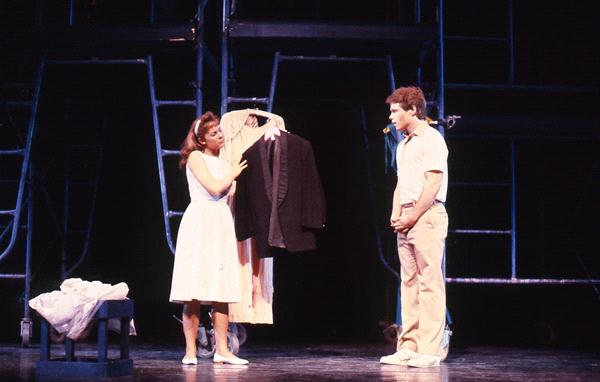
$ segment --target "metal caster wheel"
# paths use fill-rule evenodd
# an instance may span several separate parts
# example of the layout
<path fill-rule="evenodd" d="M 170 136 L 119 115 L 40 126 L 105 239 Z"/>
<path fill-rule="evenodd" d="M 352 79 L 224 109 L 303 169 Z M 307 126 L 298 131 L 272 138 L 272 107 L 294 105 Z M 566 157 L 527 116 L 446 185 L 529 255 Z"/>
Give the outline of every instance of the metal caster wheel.
<path fill-rule="evenodd" d="M 22 318 L 20 326 L 20 334 L 22 343 L 22 347 L 26 348 L 29 347 L 30 342 L 32 335 L 32 322 L 30 318 Z"/>
<path fill-rule="evenodd" d="M 239 352 L 240 343 L 236 334 L 230 332 L 229 331 L 227 335 L 228 339 L 228 345 L 229 349 L 233 354 L 237 355 Z"/>
<path fill-rule="evenodd" d="M 213 330 L 209 330 L 207 331 L 205 327 L 199 326 L 198 330 L 197 347 L 197 356 L 201 358 L 212 358 L 216 350 L 214 334 Z"/>
<path fill-rule="evenodd" d="M 245 342 L 247 338 L 247 331 L 243 325 L 239 324 L 231 324 L 229 329 L 231 333 L 235 334 L 236 335 L 239 342 L 239 346 L 242 346 Z"/>

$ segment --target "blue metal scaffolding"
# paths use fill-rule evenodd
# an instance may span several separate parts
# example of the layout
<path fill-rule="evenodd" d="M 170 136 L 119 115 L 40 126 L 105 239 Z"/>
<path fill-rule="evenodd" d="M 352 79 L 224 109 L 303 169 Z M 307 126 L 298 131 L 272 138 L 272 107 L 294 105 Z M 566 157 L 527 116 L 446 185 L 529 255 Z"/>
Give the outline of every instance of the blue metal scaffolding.
<path fill-rule="evenodd" d="M 428 103 L 433 110 L 440 133 L 445 134 L 445 124 L 451 119 L 445 115 L 446 89 L 499 89 L 519 91 L 568 90 L 572 91 L 575 87 L 539 86 L 518 85 L 515 81 L 515 70 L 513 4 L 512 0 L 507 0 L 507 13 L 508 18 L 506 38 L 497 38 L 470 36 L 446 36 L 444 29 L 444 0 L 438 0 L 433 7 L 437 21 L 434 32 L 426 27 L 422 21 L 422 5 L 420 0 L 414 0 L 415 28 L 410 31 L 412 39 L 430 42 L 430 46 L 435 52 L 435 70 L 436 78 L 434 83 L 422 83 L 423 62 L 419 61 L 416 74 L 417 84 L 431 91 L 433 101 Z M 229 54 L 229 40 L 238 38 L 247 39 L 305 38 L 341 39 L 345 37 L 359 39 L 373 33 L 383 36 L 391 33 L 388 29 L 380 28 L 375 32 L 364 27 L 342 26 L 334 26 L 314 23 L 273 22 L 235 20 L 235 6 L 224 0 L 223 5 L 221 45 L 221 113 L 226 112 L 230 104 L 235 103 L 265 104 L 268 111 L 272 111 L 274 105 L 280 64 L 287 61 L 338 62 L 376 62 L 382 59 L 324 56 L 293 56 L 283 55 L 278 51 L 274 55 L 269 93 L 267 97 L 229 97 L 229 84 L 233 79 L 235 60 Z M 446 83 L 445 72 L 445 44 L 449 40 L 505 42 L 508 59 L 507 84 L 472 84 Z M 591 284 L 600 282 L 594 279 L 580 279 L 520 278 L 517 269 L 516 165 L 515 152 L 515 143 L 512 139 L 509 146 L 510 156 L 510 180 L 503 184 L 494 184 L 479 182 L 467 182 L 469 187 L 508 187 L 507 197 L 510 201 L 510 227 L 495 229 L 474 227 L 464 228 L 453 228 L 449 230 L 450 235 L 476 235 L 487 237 L 506 236 L 510 242 L 510 277 L 504 278 L 451 277 L 446 274 L 446 255 L 443 261 L 443 270 L 448 283 L 497 284 Z M 377 240 L 377 250 L 384 265 L 397 276 L 397 272 L 390 267 L 382 253 L 379 234 Z M 388 64 L 393 91 L 395 87 L 390 56 L 382 60 Z M 399 37 L 408 31 L 397 29 L 394 34 Z M 447 318 L 450 324 L 452 319 L 448 313 Z M 332 32 L 331 28 L 336 28 L 336 33 Z M 579 86 L 579 90 L 587 90 Z"/>
<path fill-rule="evenodd" d="M 537 92 L 542 91 L 578 91 L 589 92 L 597 91 L 597 88 L 581 86 L 541 86 L 517 84 L 515 80 L 515 48 L 513 0 L 506 0 L 506 13 L 507 23 L 506 35 L 502 37 L 446 35 L 444 27 L 444 0 L 438 0 L 438 16 L 439 38 L 437 55 L 438 59 L 438 79 L 437 83 L 438 93 L 437 101 L 438 119 L 444 119 L 445 90 L 494 90 L 527 91 Z M 444 73 L 445 69 L 444 58 L 445 41 L 458 41 L 499 42 L 504 44 L 508 56 L 506 83 L 446 83 Z M 465 277 L 446 277 L 446 281 L 452 283 L 481 284 L 599 284 L 600 279 L 530 278 L 519 278 L 517 267 L 518 258 L 517 243 L 517 218 L 516 202 L 517 198 L 516 185 L 516 150 L 515 141 L 513 137 L 509 144 L 510 178 L 508 182 L 501 183 L 487 182 L 462 182 L 459 186 L 478 187 L 494 187 L 509 188 L 507 195 L 510 201 L 510 227 L 496 229 L 482 228 L 454 228 L 449 230 L 450 234 L 458 235 L 505 236 L 510 240 L 510 277 L 500 278 Z M 443 264 L 445 275 L 446 273 L 446 257 Z M 449 185 L 457 185 L 456 181 Z"/>
<path fill-rule="evenodd" d="M 270 38 L 275 37 L 298 38 L 317 38 L 325 36 L 331 38 L 355 38 L 381 37 L 382 33 L 406 41 L 428 41 L 436 35 L 428 28 L 407 30 L 390 28 L 351 26 L 334 26 L 321 24 L 248 22 L 230 19 L 235 12 L 235 7 L 231 6 L 227 0 L 223 0 L 223 9 L 221 45 L 221 113 L 225 113 L 231 103 L 249 103 L 266 105 L 267 111 L 272 112 L 276 97 L 277 83 L 281 64 L 286 62 L 343 64 L 348 63 L 359 63 L 381 68 L 386 71 L 390 92 L 395 91 L 396 85 L 392 58 L 389 54 L 379 57 L 354 57 L 330 55 L 324 56 L 285 55 L 278 51 L 274 53 L 268 97 L 229 97 L 229 84 L 233 78 L 233 72 L 234 60 L 229 55 L 229 40 L 233 38 Z M 378 223 L 377 210 L 375 204 L 374 183 L 369 154 L 369 141 L 364 106 L 358 105 L 357 107 L 363 139 L 363 151 L 367 167 L 369 198 L 372 213 L 372 221 L 378 258 L 387 269 L 400 281 L 399 273 L 388 262 L 384 254 L 382 241 L 383 235 Z M 400 297 L 398 288 L 398 297 L 397 322 L 401 323 L 400 310 Z M 438 104 L 443 103 L 443 88 L 441 88 Z M 438 109 L 441 118 L 443 107 Z M 420 12 L 420 1 L 417 6 Z M 418 67 L 418 75 L 422 68 Z"/>
<path fill-rule="evenodd" d="M 144 67 L 146 71 L 149 89 L 149 95 L 152 111 L 153 132 L 156 146 L 155 151 L 157 159 L 163 214 L 163 218 L 165 226 L 165 232 L 168 245 L 172 253 L 175 254 L 175 246 L 171 229 L 171 219 L 175 217 L 182 216 L 183 212 L 179 211 L 174 211 L 169 208 L 168 195 L 164 158 L 170 156 L 179 156 L 179 150 L 169 149 L 165 149 L 162 144 L 159 117 L 159 109 L 165 107 L 191 107 L 195 108 L 197 116 L 201 114 L 202 107 L 201 102 L 202 91 L 200 87 L 195 88 L 196 99 L 176 100 L 162 100 L 157 98 L 155 83 L 153 59 L 150 54 L 144 58 L 130 59 L 100 59 L 96 58 L 92 59 L 56 60 L 48 61 L 48 64 L 59 65 L 119 65 L 140 66 Z M 202 59 L 202 49 L 198 48 L 196 57 L 198 65 L 201 65 Z M 202 71 L 197 69 L 197 82 L 202 83 Z"/>
<path fill-rule="evenodd" d="M 430 44 L 427 49 L 433 49 L 436 57 L 435 83 L 422 83 L 423 62 L 419 61 L 416 71 L 417 84 L 431 90 L 437 121 L 445 121 L 445 99 L 447 90 L 477 90 L 552 91 L 597 90 L 591 88 L 564 86 L 533 86 L 517 84 L 515 80 L 515 46 L 513 11 L 513 0 L 507 0 L 507 37 L 453 36 L 446 35 L 444 29 L 444 0 L 438 0 L 433 7 L 437 15 L 437 24 L 432 27 L 422 22 L 422 5 L 420 0 L 414 0 L 414 26 L 359 26 L 309 22 L 286 23 L 262 21 L 249 22 L 232 18 L 235 13 L 235 2 L 223 0 L 221 39 L 221 115 L 233 104 L 261 104 L 271 113 L 275 102 L 280 68 L 283 62 L 328 62 L 333 63 L 358 62 L 383 66 L 387 72 L 392 91 L 396 86 L 391 56 L 373 57 L 303 56 L 282 54 L 279 50 L 274 53 L 268 95 L 260 97 L 230 97 L 229 83 L 233 78 L 235 60 L 230 53 L 229 45 L 231 39 L 274 39 L 281 38 L 367 41 L 372 38 L 382 38 L 394 43 L 409 41 Z M 13 209 L 0 210 L 0 216 L 7 216 L 10 223 L 0 228 L 0 265 L 13 251 L 21 230 L 26 231 L 25 268 L 22 273 L 0 273 L 0 279 L 24 280 L 25 286 L 23 319 L 21 323 L 21 335 L 24 346 L 28 344 L 31 333 L 31 323 L 28 306 L 31 278 L 31 246 L 33 231 L 33 195 L 35 178 L 31 161 L 32 142 L 35 136 L 37 115 L 44 72 L 47 65 L 131 65 L 144 67 L 147 75 L 161 194 L 161 200 L 166 239 L 171 253 L 175 252 L 171 219 L 179 217 L 184 213 L 170 209 L 167 188 L 165 158 L 179 155 L 179 150 L 163 147 L 158 110 L 175 107 L 194 107 L 196 116 L 202 114 L 202 91 L 204 58 L 207 53 L 204 47 L 204 13 L 208 0 L 198 0 L 193 37 L 196 44 L 196 78 L 193 98 L 182 100 L 161 100 L 156 95 L 154 62 L 151 55 L 136 59 L 41 60 L 35 73 L 32 100 L 25 102 L 13 102 L 1 100 L 4 106 L 31 108 L 25 136 L 18 147 L 0 149 L 0 157 L 14 157 L 20 160 L 19 178 L 16 182 L 16 198 Z M 445 43 L 450 40 L 505 42 L 508 55 L 508 71 L 506 84 L 445 83 Z M 599 279 L 520 278 L 517 265 L 516 169 L 515 140 L 510 142 L 510 181 L 503 184 L 472 183 L 466 186 L 494 187 L 498 186 L 508 188 L 507 196 L 510 200 L 510 226 L 496 229 L 471 227 L 450 229 L 451 235 L 503 236 L 510 240 L 510 275 L 504 278 L 446 277 L 447 282 L 477 284 L 598 284 Z M 87 252 L 93 214 L 93 203 L 81 257 L 70 267 L 66 265 L 67 258 L 63 256 L 61 264 L 61 278 L 68 277 L 84 260 Z M 378 255 L 384 265 L 397 277 L 397 273 L 387 262 L 383 253 L 380 231 L 377 225 L 377 217 L 373 215 Z M 68 26 L 75 25 L 75 0 L 70 0 Z M 65 217 L 68 216 L 70 184 L 65 185 Z M 151 0 L 150 25 L 155 24 L 155 0 Z M 359 107 L 362 129 L 366 131 L 364 110 Z M 364 134 L 365 155 L 368 161 L 368 136 Z M 40 0 L 37 21 L 41 24 L 41 4 Z M 373 183 L 369 181 L 369 192 L 373 195 Z M 65 218 L 64 231 L 71 230 Z M 444 133 L 444 127 L 438 124 L 440 132 Z M 446 258 L 444 258 L 444 273 L 446 268 Z M 97 181 L 92 187 L 97 188 Z"/>
<path fill-rule="evenodd" d="M 166 107 L 194 107 L 196 118 L 202 114 L 203 93 L 202 89 L 205 48 L 204 41 L 204 18 L 205 10 L 208 0 L 199 0 L 195 17 L 196 67 L 195 91 L 193 99 L 179 100 L 161 100 L 157 98 L 155 87 L 154 70 L 153 60 L 151 56 L 147 56 L 144 62 L 146 66 L 152 112 L 152 116 L 156 155 L 158 167 L 161 193 L 161 198 L 166 239 L 170 250 L 173 255 L 175 254 L 175 245 L 171 228 L 171 219 L 181 217 L 184 211 L 175 211 L 170 209 L 167 191 L 165 168 L 164 159 L 170 156 L 179 156 L 180 152 L 176 149 L 165 149 L 162 144 L 159 119 L 159 109 Z"/>
<path fill-rule="evenodd" d="M 33 216 L 34 205 L 33 198 L 33 166 L 31 160 L 32 143 L 36 128 L 36 119 L 40 96 L 44 67 L 44 61 L 40 60 L 33 79 L 33 94 L 31 100 L 23 102 L 6 102 L 3 106 L 7 108 L 16 106 L 30 108 L 29 119 L 25 137 L 18 137 L 19 144 L 16 148 L 0 150 L 0 157 L 16 157 L 20 159 L 19 180 L 9 179 L 8 181 L 17 183 L 16 197 L 14 208 L 7 210 L 0 210 L 0 215 L 9 216 L 8 225 L 1 227 L 0 243 L 4 243 L 0 253 L 0 263 L 8 257 L 16 244 L 19 230 L 22 229 L 26 231 L 25 262 L 25 270 L 21 273 L 1 273 L 0 278 L 22 280 L 24 281 L 23 308 L 23 315 L 20 332 L 23 346 L 28 346 L 32 331 L 30 314 L 28 302 L 30 294 L 31 272 Z M 24 207 L 27 211 L 27 216 L 24 224 L 21 224 L 22 214 Z M 1 241 L 8 235 L 8 241 Z"/>
<path fill-rule="evenodd" d="M 159 174 L 163 215 L 166 237 L 168 245 L 173 255 L 175 254 L 175 246 L 171 229 L 171 219 L 175 217 L 179 217 L 183 215 L 183 211 L 174 211 L 169 208 L 165 171 L 164 158 L 168 156 L 179 156 L 179 150 L 169 149 L 164 149 L 161 142 L 160 126 L 159 122 L 158 113 L 160 107 L 168 106 L 175 107 L 179 106 L 196 108 L 196 116 L 200 115 L 202 110 L 201 97 L 197 97 L 201 95 L 199 87 L 196 89 L 197 95 L 196 100 L 161 100 L 157 99 L 155 87 L 153 61 L 151 56 L 148 56 L 144 62 L 146 65 L 148 78 L 150 97 L 152 108 L 152 116 L 154 132 L 156 154 Z M 198 81 L 201 82 L 201 77 L 202 71 L 200 67 L 198 71 Z M 197 57 L 201 57 L 203 52 L 199 52 Z M 200 66 L 201 62 L 199 58 L 198 65 Z"/>

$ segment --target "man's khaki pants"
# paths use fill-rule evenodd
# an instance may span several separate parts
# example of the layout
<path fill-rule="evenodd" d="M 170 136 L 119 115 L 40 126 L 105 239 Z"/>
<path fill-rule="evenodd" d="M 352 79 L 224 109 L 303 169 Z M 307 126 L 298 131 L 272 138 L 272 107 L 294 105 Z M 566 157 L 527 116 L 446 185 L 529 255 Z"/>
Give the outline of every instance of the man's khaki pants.
<path fill-rule="evenodd" d="M 401 267 L 401 299 L 402 331 L 398 338 L 397 349 L 406 348 L 422 354 L 435 355 L 441 355 L 441 346 L 444 334 L 446 306 L 445 289 L 445 282 L 441 267 L 442 263 L 444 243 L 447 234 L 448 218 L 444 205 L 440 203 L 436 203 L 424 213 L 411 230 L 406 233 L 398 233 L 397 239 L 399 256 Z M 408 213 L 411 208 L 405 208 L 402 213 Z"/>

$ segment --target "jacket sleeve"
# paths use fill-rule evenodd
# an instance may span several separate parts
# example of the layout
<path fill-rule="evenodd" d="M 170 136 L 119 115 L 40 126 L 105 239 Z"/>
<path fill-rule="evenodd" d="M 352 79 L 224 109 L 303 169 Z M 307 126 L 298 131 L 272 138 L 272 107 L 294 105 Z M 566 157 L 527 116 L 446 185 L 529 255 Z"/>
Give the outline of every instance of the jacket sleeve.
<path fill-rule="evenodd" d="M 302 213 L 302 224 L 305 228 L 318 229 L 322 229 L 325 224 L 325 198 L 321 182 L 316 164 L 312 147 L 309 141 L 305 142 L 304 156 L 302 159 Z"/>
<path fill-rule="evenodd" d="M 245 240 L 255 235 L 254 230 L 253 220 L 250 203 L 249 193 L 248 189 L 250 185 L 248 171 L 247 169 L 241 173 L 237 180 L 236 188 L 236 192 L 234 196 L 234 221 L 236 236 L 239 241 Z M 246 155 L 242 155 L 242 160 L 247 160 Z"/>

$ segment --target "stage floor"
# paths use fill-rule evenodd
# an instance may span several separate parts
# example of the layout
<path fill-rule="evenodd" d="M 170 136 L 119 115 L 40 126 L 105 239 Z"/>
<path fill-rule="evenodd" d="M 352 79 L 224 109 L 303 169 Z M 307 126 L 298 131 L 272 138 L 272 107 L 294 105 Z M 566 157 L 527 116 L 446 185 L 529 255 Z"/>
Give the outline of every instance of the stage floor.
<path fill-rule="evenodd" d="M 213 365 L 210 359 L 200 359 L 198 366 L 184 366 L 180 364 L 182 347 L 141 345 L 136 344 L 131 347 L 131 357 L 134 362 L 134 376 L 104 379 L 108 381 L 224 381 L 308 381 L 425 381 L 429 382 L 462 381 L 600 381 L 600 353 L 548 350 L 534 350 L 503 348 L 479 348 L 451 349 L 448 359 L 440 367 L 417 369 L 401 366 L 382 365 L 377 361 L 381 355 L 388 354 L 394 349 L 389 345 L 272 345 L 244 345 L 239 355 L 250 360 L 250 366 Z M 39 357 L 39 347 L 24 349 L 16 345 L 0 345 L 0 381 L 35 381 L 35 364 Z M 77 347 L 77 355 L 94 354 L 92 345 L 84 344 Z M 54 345 L 52 355 L 59 356 L 63 347 Z M 116 351 L 111 350 L 109 356 L 116 357 Z"/>

